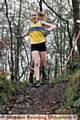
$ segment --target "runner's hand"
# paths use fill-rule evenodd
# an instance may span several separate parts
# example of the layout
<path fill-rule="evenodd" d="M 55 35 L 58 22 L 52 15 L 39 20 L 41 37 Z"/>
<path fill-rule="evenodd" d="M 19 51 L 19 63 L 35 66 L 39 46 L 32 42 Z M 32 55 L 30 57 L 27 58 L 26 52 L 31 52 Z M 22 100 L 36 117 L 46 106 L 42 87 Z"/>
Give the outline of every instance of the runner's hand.
<path fill-rule="evenodd" d="M 50 34 L 50 31 L 46 30 L 44 33 L 44 36 L 46 36 Z"/>

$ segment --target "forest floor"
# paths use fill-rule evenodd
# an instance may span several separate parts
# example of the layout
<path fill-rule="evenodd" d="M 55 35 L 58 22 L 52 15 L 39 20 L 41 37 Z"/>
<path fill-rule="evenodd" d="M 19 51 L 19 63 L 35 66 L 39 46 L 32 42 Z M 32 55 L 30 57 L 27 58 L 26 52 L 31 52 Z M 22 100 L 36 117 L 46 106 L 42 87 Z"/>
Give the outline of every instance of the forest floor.
<path fill-rule="evenodd" d="M 64 104 L 65 96 L 64 95 L 66 86 L 67 86 L 68 81 L 64 81 L 66 82 L 62 82 L 58 84 L 53 85 L 51 84 L 45 84 L 40 86 L 40 87 L 28 86 L 22 91 L 21 92 L 17 92 L 16 95 L 14 95 L 8 104 L 4 111 L 4 113 L 15 114 L 57 114 L 61 113 L 59 114 L 69 113 L 70 115 L 70 110 L 65 107 L 64 108 Z"/>

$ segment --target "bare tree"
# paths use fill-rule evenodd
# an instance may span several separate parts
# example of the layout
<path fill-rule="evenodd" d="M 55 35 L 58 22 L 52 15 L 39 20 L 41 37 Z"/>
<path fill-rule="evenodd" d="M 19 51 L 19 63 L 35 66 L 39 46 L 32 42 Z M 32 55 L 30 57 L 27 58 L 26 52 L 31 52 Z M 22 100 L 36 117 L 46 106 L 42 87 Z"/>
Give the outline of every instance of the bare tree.
<path fill-rule="evenodd" d="M 9 18 L 8 9 L 8 7 L 7 0 L 5 0 L 6 12 L 6 16 L 9 26 L 10 34 L 11 46 L 11 79 L 14 80 L 14 63 L 12 49 L 13 51 L 13 42 L 12 31 L 11 22 Z"/>
<path fill-rule="evenodd" d="M 74 23 L 74 31 L 76 36 L 77 36 L 80 30 L 80 25 L 76 23 L 78 22 L 75 22 L 79 19 L 80 21 L 80 1 L 78 0 L 72 0 L 73 9 L 73 13 Z M 80 54 L 80 36 L 79 39 L 77 43 L 78 48 L 79 52 L 79 56 Z"/>

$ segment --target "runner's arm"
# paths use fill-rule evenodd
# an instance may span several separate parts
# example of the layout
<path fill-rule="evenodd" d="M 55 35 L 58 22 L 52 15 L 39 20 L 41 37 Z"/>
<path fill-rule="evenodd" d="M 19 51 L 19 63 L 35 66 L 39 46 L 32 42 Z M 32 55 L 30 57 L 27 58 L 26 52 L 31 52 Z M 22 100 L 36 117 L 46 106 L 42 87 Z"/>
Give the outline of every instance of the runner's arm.
<path fill-rule="evenodd" d="M 29 32 L 26 32 L 22 33 L 20 37 L 24 37 L 29 35 Z"/>
<path fill-rule="evenodd" d="M 56 27 L 56 25 L 55 24 L 51 24 L 44 21 L 42 21 L 42 25 L 46 27 L 47 27 L 49 32 L 55 29 Z"/>

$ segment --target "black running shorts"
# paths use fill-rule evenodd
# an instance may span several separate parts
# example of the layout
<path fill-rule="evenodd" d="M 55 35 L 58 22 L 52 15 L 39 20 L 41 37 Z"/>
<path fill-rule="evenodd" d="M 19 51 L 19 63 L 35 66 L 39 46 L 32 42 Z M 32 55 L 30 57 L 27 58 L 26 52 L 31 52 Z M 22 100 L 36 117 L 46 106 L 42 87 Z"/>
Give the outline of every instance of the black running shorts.
<path fill-rule="evenodd" d="M 37 44 L 32 44 L 31 47 L 31 51 L 37 51 L 41 52 L 42 51 L 46 51 L 46 47 L 45 42 Z"/>

